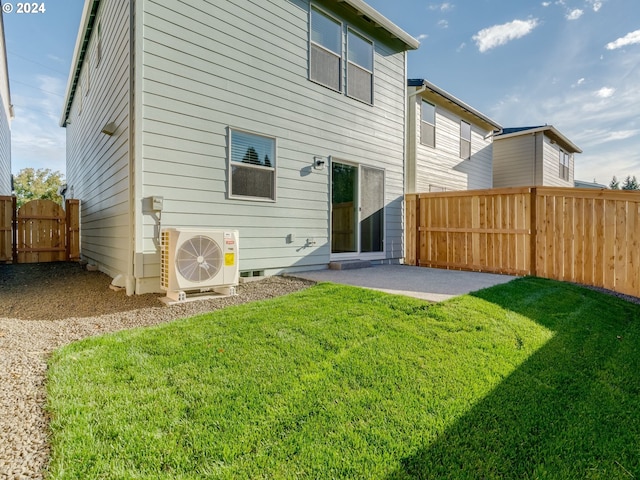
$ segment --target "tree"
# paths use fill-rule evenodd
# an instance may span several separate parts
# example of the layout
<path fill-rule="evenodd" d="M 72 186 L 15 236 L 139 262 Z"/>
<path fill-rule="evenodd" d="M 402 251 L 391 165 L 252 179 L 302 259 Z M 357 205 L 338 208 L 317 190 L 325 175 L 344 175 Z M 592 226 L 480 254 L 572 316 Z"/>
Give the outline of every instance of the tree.
<path fill-rule="evenodd" d="M 609 184 L 609 188 L 613 190 L 617 190 L 620 188 L 619 183 L 619 182 L 616 177 L 617 176 L 613 176 L 611 183 Z"/>
<path fill-rule="evenodd" d="M 260 162 L 259 157 L 257 152 L 253 146 L 249 146 L 245 155 L 242 160 L 243 163 L 247 163 L 255 165 L 260 165 Z"/>
<path fill-rule="evenodd" d="M 63 200 L 58 193 L 59 189 L 64 182 L 64 176 L 61 172 L 48 169 L 42 169 L 24 168 L 13 178 L 14 188 L 18 208 L 29 201 L 39 199 L 49 199 L 61 205 Z"/>
<path fill-rule="evenodd" d="M 637 181 L 636 176 L 630 177 L 632 176 L 627 176 L 622 186 L 622 190 L 640 190 L 640 186 Z"/>

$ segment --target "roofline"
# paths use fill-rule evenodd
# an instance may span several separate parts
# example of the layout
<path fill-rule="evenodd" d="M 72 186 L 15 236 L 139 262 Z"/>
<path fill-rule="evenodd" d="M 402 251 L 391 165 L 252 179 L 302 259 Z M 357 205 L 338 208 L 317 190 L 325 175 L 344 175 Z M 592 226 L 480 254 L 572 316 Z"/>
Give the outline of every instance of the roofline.
<path fill-rule="evenodd" d="M 338 2 L 343 2 L 349 5 L 353 8 L 358 11 L 360 15 L 366 17 L 379 27 L 383 28 L 394 37 L 403 42 L 407 49 L 415 50 L 419 48 L 420 42 L 399 27 L 376 10 L 362 0 L 338 0 Z"/>
<path fill-rule="evenodd" d="M 79 28 L 69 73 L 63 110 L 59 124 L 62 128 L 66 126 L 69 115 L 73 98 L 75 93 L 79 78 L 79 74 L 84 60 L 88 43 L 93 27 L 97 10 L 100 0 L 85 0 L 84 6 Z"/>
<path fill-rule="evenodd" d="M 493 139 L 496 140 L 541 132 L 550 132 L 552 136 L 556 137 L 556 141 L 562 143 L 565 148 L 573 151 L 570 153 L 583 153 L 583 151 L 560 132 L 556 128 L 551 125 L 546 125 L 544 126 L 536 127 L 506 134 L 496 134 Z"/>
<path fill-rule="evenodd" d="M 487 116 L 477 110 L 453 95 L 430 82 L 424 79 L 416 79 L 412 80 L 408 80 L 408 86 L 419 86 L 415 84 L 421 81 L 421 86 L 426 88 L 455 104 L 464 110 L 480 119 L 499 130 L 503 128 L 499 123 Z"/>
<path fill-rule="evenodd" d="M 78 83 L 80 70 L 86 53 L 86 49 L 93 26 L 95 16 L 100 0 L 85 0 L 84 6 L 69 73 L 63 111 L 59 124 L 62 128 L 66 126 L 76 88 Z M 418 49 L 420 42 L 400 28 L 362 0 L 337 0 L 347 4 L 357 11 L 359 15 L 366 17 L 375 25 L 386 30 L 393 38 L 397 38 L 409 49 Z"/>
<path fill-rule="evenodd" d="M 6 86 L 7 100 L 7 104 L 5 107 L 7 111 L 8 115 L 7 121 L 10 123 L 13 116 L 13 106 L 11 102 L 11 98 L 10 83 L 8 61 L 6 47 L 6 40 L 4 28 L 3 14 L 0 12 L 0 30 L 2 34 L 2 45 L 4 49 L 4 68 L 6 73 L 6 77 L 7 81 L 5 86 L 2 87 L 5 88 Z M 0 0 L 0 6 L 2 6 L 2 2 Z"/>

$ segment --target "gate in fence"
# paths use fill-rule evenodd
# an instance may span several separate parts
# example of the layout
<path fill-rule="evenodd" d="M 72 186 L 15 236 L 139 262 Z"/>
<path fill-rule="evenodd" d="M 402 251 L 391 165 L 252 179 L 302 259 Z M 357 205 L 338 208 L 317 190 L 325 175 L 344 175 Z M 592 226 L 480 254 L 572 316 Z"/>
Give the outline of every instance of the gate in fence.
<path fill-rule="evenodd" d="M 29 263 L 67 261 L 79 261 L 79 200 L 66 200 L 64 208 L 50 200 L 36 200 L 29 202 L 18 209 L 15 197 L 0 197 L 0 262 L 9 263 Z"/>

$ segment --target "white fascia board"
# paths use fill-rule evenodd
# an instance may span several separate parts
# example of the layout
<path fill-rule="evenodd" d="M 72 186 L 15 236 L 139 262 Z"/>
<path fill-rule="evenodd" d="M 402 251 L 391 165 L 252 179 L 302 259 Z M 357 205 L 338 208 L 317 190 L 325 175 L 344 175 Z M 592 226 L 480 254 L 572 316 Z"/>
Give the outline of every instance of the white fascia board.
<path fill-rule="evenodd" d="M 392 36 L 402 41 L 409 50 L 415 50 L 420 46 L 420 42 L 392 22 L 362 0 L 337 0 L 348 4 L 362 15 L 367 17 L 374 23 L 388 32 Z"/>

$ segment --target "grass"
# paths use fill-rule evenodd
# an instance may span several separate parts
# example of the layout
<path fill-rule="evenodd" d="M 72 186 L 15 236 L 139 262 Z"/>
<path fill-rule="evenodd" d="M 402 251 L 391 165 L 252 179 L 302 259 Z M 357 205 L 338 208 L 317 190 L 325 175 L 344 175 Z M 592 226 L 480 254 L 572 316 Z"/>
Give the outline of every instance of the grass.
<path fill-rule="evenodd" d="M 51 358 L 48 382 L 48 408 L 51 416 L 52 456 L 49 478 L 173 478 L 280 478 L 475 479 L 479 478 L 624 479 L 640 477 L 640 307 L 597 292 L 548 280 L 526 278 L 437 304 L 335 284 L 322 284 L 290 296 L 235 307 L 149 329 L 139 329 L 82 341 L 61 349 Z"/>

